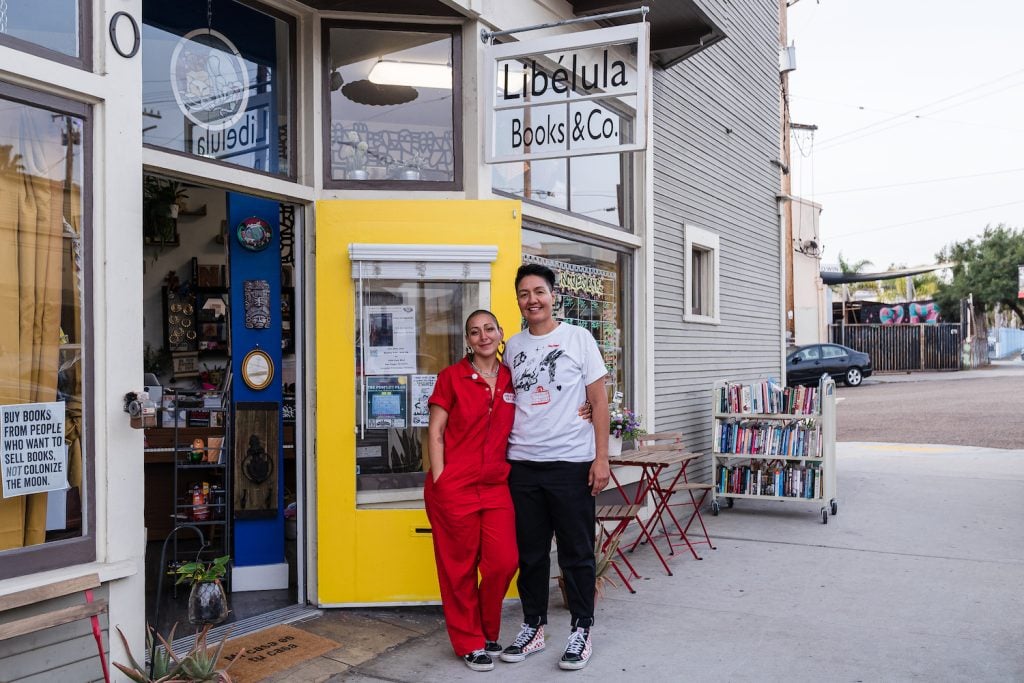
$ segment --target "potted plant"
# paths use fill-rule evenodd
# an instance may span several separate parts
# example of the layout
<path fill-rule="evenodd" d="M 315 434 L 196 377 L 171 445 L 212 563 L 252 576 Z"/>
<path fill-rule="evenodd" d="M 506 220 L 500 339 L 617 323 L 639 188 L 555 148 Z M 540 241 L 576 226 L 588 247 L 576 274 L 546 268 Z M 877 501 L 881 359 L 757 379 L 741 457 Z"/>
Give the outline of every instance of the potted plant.
<path fill-rule="evenodd" d="M 610 414 L 609 437 L 609 455 L 613 456 L 621 454 L 623 441 L 634 441 L 639 437 L 646 433 L 641 427 L 640 417 L 630 409 L 613 404 Z"/>
<path fill-rule="evenodd" d="M 198 560 L 180 565 L 174 572 L 178 577 L 176 585 L 188 582 L 192 584 L 188 602 L 188 615 L 190 623 L 195 625 L 204 624 L 219 624 L 226 619 L 229 611 L 227 597 L 220 579 L 226 575 L 230 556 L 225 555 L 208 562 Z"/>
<path fill-rule="evenodd" d="M 366 180 L 369 176 L 366 167 L 368 148 L 367 141 L 361 140 L 357 132 L 351 129 L 345 133 L 345 138 L 342 143 L 348 148 L 345 153 L 347 169 L 346 178 L 353 180 Z"/>
<path fill-rule="evenodd" d="M 148 242 L 161 245 L 177 243 L 177 226 L 176 221 L 180 208 L 188 197 L 187 190 L 177 181 L 146 175 L 143 181 L 143 209 L 144 233 Z"/>

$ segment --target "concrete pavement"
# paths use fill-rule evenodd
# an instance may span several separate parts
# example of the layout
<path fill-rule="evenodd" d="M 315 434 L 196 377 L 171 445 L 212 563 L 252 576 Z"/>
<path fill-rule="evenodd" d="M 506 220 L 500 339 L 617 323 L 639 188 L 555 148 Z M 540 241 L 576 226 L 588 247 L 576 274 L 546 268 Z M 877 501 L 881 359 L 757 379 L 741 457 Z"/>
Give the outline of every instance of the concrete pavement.
<path fill-rule="evenodd" d="M 667 576 L 649 548 L 637 549 L 634 560 L 644 578 L 636 581 L 637 594 L 611 586 L 598 601 L 592 662 L 581 672 L 558 671 L 557 663 L 568 632 L 568 618 L 553 587 L 547 650 L 519 664 L 498 663 L 491 673 L 474 673 L 452 654 L 437 607 L 384 610 L 335 610 L 297 626 L 336 639 L 342 647 L 270 680 L 279 681 L 504 681 L 573 679 L 610 681 L 699 680 L 763 681 L 1024 680 L 1024 543 L 1024 451 L 907 444 L 839 443 L 838 448 L 838 514 L 823 526 L 816 504 L 740 501 L 717 516 L 704 515 L 718 550 L 698 546 L 702 562 L 680 553 L 669 560 L 675 576 Z M 517 602 L 507 602 L 501 643 L 513 638 L 521 618 Z"/>
<path fill-rule="evenodd" d="M 969 370 L 949 371 L 922 371 L 891 373 L 877 373 L 863 380 L 864 384 L 945 380 L 957 380 L 1007 376 L 1019 377 L 1024 375 L 1024 360 L 1018 357 L 1009 359 L 991 361 L 989 365 Z"/>

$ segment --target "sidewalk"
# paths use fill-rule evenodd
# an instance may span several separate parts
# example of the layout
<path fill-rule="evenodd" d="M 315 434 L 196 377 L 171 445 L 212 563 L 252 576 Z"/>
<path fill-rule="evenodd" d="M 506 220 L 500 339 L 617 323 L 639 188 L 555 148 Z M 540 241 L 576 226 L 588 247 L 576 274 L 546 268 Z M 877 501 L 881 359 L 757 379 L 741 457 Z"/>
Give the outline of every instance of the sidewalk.
<path fill-rule="evenodd" d="M 922 371 L 891 373 L 876 373 L 864 379 L 863 384 L 868 385 L 878 383 L 931 381 L 940 380 L 957 380 L 994 377 L 1001 376 L 1024 376 L 1024 361 L 1019 358 L 1004 360 L 992 360 L 988 366 L 984 366 L 974 369 L 955 371 Z"/>
<path fill-rule="evenodd" d="M 838 515 L 821 525 L 818 505 L 741 501 L 716 517 L 705 515 L 717 551 L 698 546 L 703 562 L 679 553 L 669 560 L 675 576 L 666 576 L 650 549 L 637 549 L 637 595 L 613 586 L 598 601 L 594 640 L 595 654 L 585 670 L 561 672 L 556 665 L 568 631 L 568 617 L 553 589 L 547 650 L 520 664 L 497 663 L 493 673 L 473 673 L 451 653 L 438 608 L 334 610 L 297 626 L 335 639 L 342 647 L 271 681 L 508 681 L 565 679 L 615 681 L 705 680 L 753 681 L 1004 680 L 1024 680 L 1024 590 L 1024 450 L 841 442 L 838 446 Z M 509 601 L 504 612 L 503 645 L 515 634 L 520 620 L 519 604 Z"/>

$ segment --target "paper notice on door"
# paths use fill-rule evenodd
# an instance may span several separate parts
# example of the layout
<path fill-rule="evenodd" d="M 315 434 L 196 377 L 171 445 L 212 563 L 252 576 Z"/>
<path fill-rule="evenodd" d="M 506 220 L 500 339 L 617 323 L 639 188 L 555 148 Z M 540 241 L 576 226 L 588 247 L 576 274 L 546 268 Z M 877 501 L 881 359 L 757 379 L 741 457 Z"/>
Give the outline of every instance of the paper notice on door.
<path fill-rule="evenodd" d="M 411 422 L 411 427 L 427 427 L 429 423 L 429 407 L 428 402 L 437 380 L 437 375 L 415 375 L 411 376 L 411 395 L 413 403 Z"/>
<path fill-rule="evenodd" d="M 366 318 L 364 328 L 366 336 L 365 368 L 364 373 L 368 375 L 382 374 L 410 374 L 416 372 L 416 310 L 414 306 L 366 306 L 363 311 Z"/>

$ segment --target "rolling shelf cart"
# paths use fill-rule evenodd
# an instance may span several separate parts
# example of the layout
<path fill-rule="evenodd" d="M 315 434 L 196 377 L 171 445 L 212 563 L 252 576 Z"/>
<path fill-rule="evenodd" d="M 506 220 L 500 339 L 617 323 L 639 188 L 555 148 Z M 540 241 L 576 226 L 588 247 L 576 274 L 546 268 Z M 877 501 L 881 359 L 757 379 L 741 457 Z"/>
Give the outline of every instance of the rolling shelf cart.
<path fill-rule="evenodd" d="M 712 396 L 713 424 L 712 468 L 714 479 L 712 491 L 712 515 L 718 515 L 723 498 L 731 509 L 736 498 L 821 504 L 821 522 L 827 525 L 829 513 L 837 515 L 835 441 L 835 381 L 824 374 L 817 387 L 785 389 L 771 381 L 748 384 L 720 381 L 715 383 Z"/>

